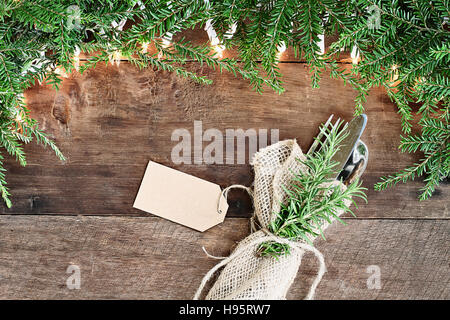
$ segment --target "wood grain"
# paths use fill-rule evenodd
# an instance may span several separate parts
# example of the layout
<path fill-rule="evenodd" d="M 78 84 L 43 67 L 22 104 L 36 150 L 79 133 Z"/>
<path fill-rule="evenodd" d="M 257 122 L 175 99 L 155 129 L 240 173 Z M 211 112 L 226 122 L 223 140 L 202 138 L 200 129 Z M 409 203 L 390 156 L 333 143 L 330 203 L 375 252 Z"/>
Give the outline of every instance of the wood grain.
<path fill-rule="evenodd" d="M 233 245 L 248 234 L 248 219 L 226 219 L 225 223 L 204 233 L 200 233 L 156 217 L 97 217 L 9 216 L 0 216 L 0 298 L 7 299 L 166 299 L 191 299 L 204 275 L 218 261 L 206 257 L 201 248 L 205 246 L 213 255 L 228 255 Z M 449 247 L 443 244 L 450 242 L 450 220 L 365 220 L 347 219 L 348 225 L 334 224 L 325 232 L 327 241 L 319 240 L 316 247 L 324 254 L 328 271 L 319 286 L 316 299 L 450 299 Z M 289 293 L 288 299 L 302 299 L 318 268 L 317 261 L 308 253 L 304 258 L 298 276 Z M 69 290 L 65 284 L 69 274 L 65 273 L 69 265 L 78 265 L 81 271 L 81 289 Z M 379 266 L 381 273 L 381 289 L 368 289 L 367 280 L 371 274 L 366 271 L 371 265 Z"/>
<path fill-rule="evenodd" d="M 263 96 L 251 91 L 247 83 L 228 74 L 219 74 L 192 62 L 189 68 L 213 79 L 214 85 L 202 86 L 168 73 L 149 69 L 139 70 L 123 60 L 119 67 L 100 65 L 82 76 L 76 73 L 65 79 L 59 93 L 47 86 L 36 86 L 24 93 L 32 115 L 57 143 L 68 158 L 63 164 L 49 151 L 35 145 L 27 145 L 28 167 L 22 168 L 11 158 L 6 159 L 7 176 L 14 206 L 11 210 L 1 205 L 0 226 L 0 299 L 191 299 L 205 273 L 218 262 L 206 257 L 200 246 L 205 246 L 212 255 L 228 255 L 232 247 L 249 233 L 248 218 L 252 210 L 248 196 L 235 190 L 230 195 L 230 208 L 225 223 L 202 233 L 197 232 L 131 208 L 148 160 L 152 160 L 224 186 L 236 183 L 250 185 L 253 179 L 247 156 L 247 164 L 174 164 L 170 153 L 177 142 L 171 140 L 172 131 L 185 128 L 193 135 L 193 121 L 202 121 L 204 131 L 213 127 L 224 133 L 226 129 L 278 129 L 280 139 L 296 138 L 303 149 L 308 149 L 319 126 L 332 113 L 347 120 L 352 119 L 355 92 L 341 81 L 329 79 L 325 73 L 320 89 L 311 90 L 307 66 L 288 49 L 281 57 L 280 67 L 287 91 L 281 96 L 267 89 Z M 370 159 L 363 183 L 368 189 L 369 204 L 360 204 L 356 219 L 346 217 L 347 226 L 334 224 L 326 232 L 327 241 L 319 240 L 316 245 L 324 254 L 328 270 L 317 291 L 317 299 L 450 299 L 449 241 L 450 237 L 449 203 L 450 187 L 446 179 L 437 190 L 431 201 L 419 202 L 417 198 L 422 181 L 412 182 L 384 192 L 374 192 L 372 186 L 380 176 L 391 174 L 418 160 L 420 155 L 399 154 L 400 117 L 382 89 L 373 89 L 365 106 L 369 120 L 363 139 L 370 149 Z M 298 276 L 288 295 L 288 299 L 303 299 L 318 267 L 314 257 L 307 255 L 303 260 Z M 81 290 L 69 290 L 66 285 L 68 265 L 81 267 Z M 378 266 L 381 272 L 381 289 L 367 289 L 368 266 Z M 206 33 L 197 29 L 182 34 L 197 44 L 207 40 Z M 225 51 L 224 57 L 236 56 L 234 51 Z"/>
<path fill-rule="evenodd" d="M 302 148 L 308 148 L 317 132 L 317 127 L 333 113 L 348 120 L 352 118 L 355 92 L 341 81 L 329 79 L 325 74 L 320 89 L 311 89 L 306 65 L 299 63 L 280 63 L 287 91 L 282 96 L 268 90 L 262 96 L 252 91 L 244 80 L 234 78 L 229 74 L 220 74 L 194 64 L 191 68 L 214 79 L 214 84 L 210 86 L 199 85 L 170 73 L 148 69 L 140 71 L 124 61 L 119 67 L 100 65 L 82 76 L 75 74 L 65 80 L 59 93 L 47 86 L 36 86 L 26 92 L 25 96 L 33 116 L 39 120 L 42 128 L 52 136 L 68 159 L 65 163 L 60 163 L 51 152 L 34 145 L 27 145 L 28 167 L 22 168 L 11 158 L 6 163 L 7 175 L 14 205 L 12 209 L 1 208 L 1 212 L 11 214 L 128 215 L 142 216 L 147 214 L 131 208 L 148 160 L 155 161 L 219 184 L 223 187 L 236 183 L 250 185 L 253 179 L 250 166 L 238 164 L 174 164 L 171 158 L 172 149 L 179 142 L 171 141 L 172 131 L 185 128 L 193 135 L 194 120 L 202 121 L 203 129 L 215 128 L 225 134 L 226 129 L 278 129 L 280 139 L 297 138 Z M 391 174 L 417 160 L 419 155 L 401 154 L 397 149 L 400 133 L 400 120 L 395 107 L 388 99 L 382 89 L 374 89 L 366 104 L 369 121 L 363 138 L 370 150 L 370 161 L 364 178 L 368 193 L 369 203 L 358 210 L 358 217 L 449 218 L 448 205 L 450 186 L 445 182 L 438 188 L 432 201 L 419 202 L 417 198 L 422 182 L 407 183 L 393 190 L 380 193 L 373 191 L 373 185 L 381 175 Z M 229 216 L 248 216 L 253 208 L 245 193 L 231 192 Z"/>

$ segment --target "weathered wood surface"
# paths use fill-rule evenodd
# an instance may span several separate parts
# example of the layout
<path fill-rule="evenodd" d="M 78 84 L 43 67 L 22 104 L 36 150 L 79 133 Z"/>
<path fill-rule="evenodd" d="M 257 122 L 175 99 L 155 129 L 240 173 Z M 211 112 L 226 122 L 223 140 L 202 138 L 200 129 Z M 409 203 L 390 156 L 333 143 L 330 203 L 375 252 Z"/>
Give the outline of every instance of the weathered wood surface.
<path fill-rule="evenodd" d="M 251 91 L 247 83 L 228 74 L 221 75 L 192 63 L 192 68 L 212 78 L 214 85 L 202 86 L 168 73 L 149 69 L 140 71 L 123 60 L 119 67 L 101 65 L 82 76 L 75 74 L 65 80 L 59 93 L 46 86 L 37 86 L 24 93 L 32 114 L 54 139 L 68 158 L 63 164 L 49 151 L 35 145 L 27 145 L 28 167 L 22 168 L 12 158 L 6 161 L 7 175 L 14 205 L 12 209 L 1 206 L 0 225 L 0 298 L 102 298 L 191 299 L 204 274 L 218 261 L 207 258 L 201 249 L 204 245 L 213 255 L 227 255 L 234 244 L 249 234 L 247 218 L 253 209 L 246 195 L 233 190 L 230 196 L 230 209 L 224 224 L 200 233 L 134 209 L 132 204 L 149 159 L 225 186 L 236 183 L 250 185 L 253 179 L 250 165 L 246 164 L 174 164 L 170 155 L 177 142 L 170 139 L 175 129 L 187 129 L 193 137 L 194 120 L 202 121 L 204 131 L 213 127 L 225 134 L 225 129 L 278 129 L 280 139 L 297 138 L 302 148 L 307 150 L 317 132 L 317 127 L 332 113 L 348 120 L 352 118 L 355 92 L 340 81 L 323 78 L 320 89 L 311 89 L 306 64 L 295 62 L 290 52 L 285 52 L 281 66 L 287 91 L 280 96 L 268 90 L 263 96 Z M 328 270 L 317 291 L 317 299 L 450 299 L 449 249 L 450 223 L 448 210 L 450 187 L 447 180 L 437 190 L 431 201 L 419 202 L 417 198 L 422 182 L 409 183 L 381 193 L 373 191 L 373 185 L 381 175 L 390 174 L 418 160 L 418 155 L 399 154 L 400 118 L 382 89 L 374 89 L 365 105 L 369 120 L 363 139 L 371 151 L 369 165 L 364 176 L 364 184 L 368 189 L 369 204 L 360 203 L 356 219 L 346 219 L 348 226 L 332 225 L 326 233 L 327 241 L 319 240 L 316 247 L 324 253 Z M 288 298 L 299 299 L 304 297 L 319 265 L 309 254 L 304 260 Z M 72 264 L 81 266 L 81 290 L 68 290 L 66 268 Z M 379 265 L 381 272 L 381 289 L 367 289 L 368 266 Z"/>
<path fill-rule="evenodd" d="M 65 80 L 60 91 L 56 93 L 51 87 L 37 86 L 27 91 L 25 96 L 33 116 L 39 120 L 42 128 L 52 136 L 68 159 L 65 163 L 60 163 L 51 152 L 34 145 L 25 146 L 28 153 L 28 167 L 22 168 L 10 158 L 6 163 L 8 181 L 12 191 L 14 207 L 10 209 L 2 208 L 4 214 L 147 215 L 131 207 L 147 163 L 150 159 L 225 186 L 236 183 L 249 185 L 253 180 L 250 165 L 204 164 L 174 164 L 171 159 L 171 150 L 179 142 L 171 141 L 172 131 L 185 128 L 193 135 L 194 120 L 202 121 L 203 129 L 216 128 L 225 134 L 225 129 L 279 129 L 280 139 L 297 138 L 302 148 L 308 148 L 317 132 L 318 125 L 326 120 L 331 113 L 349 120 L 353 117 L 355 92 L 340 81 L 330 79 L 325 75 L 320 89 L 311 90 L 307 67 L 301 63 L 280 64 L 287 90 L 282 96 L 268 90 L 262 95 L 252 92 L 244 80 L 234 78 L 229 74 L 221 75 L 195 65 L 191 67 L 209 76 L 215 81 L 211 86 L 199 85 L 165 72 L 156 72 L 150 69 L 140 71 L 125 61 L 118 67 L 101 65 L 82 76 L 76 74 Z M 391 191 L 375 192 L 373 186 L 379 176 L 390 174 L 417 160 L 418 155 L 400 154 L 397 148 L 400 134 L 400 120 L 395 107 L 380 88 L 371 93 L 366 106 L 369 122 L 363 137 L 371 152 L 364 183 L 368 190 L 369 204 L 361 204 L 357 217 L 372 218 L 449 217 L 448 207 L 449 185 L 444 183 L 438 188 L 432 201 L 418 202 L 417 197 L 422 183 L 418 182 L 401 185 Z M 233 192 L 230 199 L 231 205 L 228 216 L 248 216 L 252 206 L 245 195 Z"/>
<path fill-rule="evenodd" d="M 213 255 L 228 255 L 232 246 L 249 233 L 247 219 L 229 219 L 223 224 L 204 233 L 200 233 L 156 217 L 99 217 L 9 216 L 0 216 L 0 298 L 77 299 L 93 298 L 160 299 L 191 299 L 204 275 L 218 261 L 206 257 L 201 248 L 205 246 Z M 447 245 L 450 240 L 450 220 L 387 220 L 379 219 L 367 220 L 347 219 L 348 225 L 334 224 L 325 232 L 327 241 L 317 240 L 317 247 L 325 256 L 327 271 L 317 290 L 317 299 L 450 299 L 449 249 Z M 303 299 L 319 265 L 312 255 L 307 254 L 304 258 L 297 278 L 290 290 L 288 299 Z M 69 265 L 78 265 L 81 271 L 81 285 L 79 290 L 69 290 L 65 283 L 69 276 L 66 272 Z M 371 274 L 367 272 L 367 268 L 374 265 L 380 268 L 380 289 L 368 289 L 367 280 Z"/>

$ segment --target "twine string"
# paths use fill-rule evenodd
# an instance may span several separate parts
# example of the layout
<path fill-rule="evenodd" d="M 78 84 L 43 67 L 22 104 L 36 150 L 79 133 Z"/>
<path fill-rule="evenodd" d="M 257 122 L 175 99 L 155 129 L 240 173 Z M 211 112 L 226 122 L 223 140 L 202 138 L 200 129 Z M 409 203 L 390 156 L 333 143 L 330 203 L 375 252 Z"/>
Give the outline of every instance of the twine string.
<path fill-rule="evenodd" d="M 264 230 L 265 235 L 248 243 L 244 246 L 237 249 L 231 255 L 224 259 L 215 266 L 204 276 L 198 289 L 194 296 L 194 300 L 199 300 L 204 288 L 207 283 L 219 269 L 225 266 L 232 261 L 249 250 L 253 247 L 269 241 L 273 241 L 279 243 L 288 245 L 301 253 L 308 251 L 312 252 L 319 261 L 319 270 L 315 278 L 305 299 L 310 300 L 313 298 L 317 287 L 326 271 L 326 268 L 324 258 L 321 252 L 314 247 L 308 244 L 299 242 L 294 242 L 284 238 L 276 236 L 267 230 Z"/>
<path fill-rule="evenodd" d="M 253 204 L 253 191 L 251 190 L 252 189 L 243 185 L 235 184 L 233 185 L 231 185 L 223 189 L 220 195 L 217 206 L 217 211 L 218 213 L 222 213 L 220 207 L 222 199 L 223 198 L 224 198 L 226 202 L 228 198 L 228 194 L 231 189 L 241 189 L 246 191 L 249 195 Z"/>
<path fill-rule="evenodd" d="M 319 269 L 315 278 L 305 299 L 310 300 L 313 298 L 317 287 L 326 271 L 326 268 L 324 258 L 321 252 L 314 247 L 308 244 L 300 242 L 295 242 L 275 235 L 266 228 L 261 228 L 256 221 L 255 215 L 253 214 L 250 221 L 251 225 L 251 233 L 256 232 L 258 226 L 260 230 L 264 232 L 264 235 L 235 250 L 229 257 L 219 257 L 209 254 L 203 246 L 203 250 L 208 257 L 215 259 L 222 260 L 207 273 L 202 280 L 200 285 L 194 296 L 194 300 L 198 300 L 203 292 L 205 286 L 208 282 L 219 269 L 225 266 L 241 255 L 252 249 L 253 247 L 269 241 L 288 245 L 295 250 L 299 251 L 300 255 L 305 251 L 311 251 L 319 261 Z M 250 187 L 235 184 L 223 189 L 218 204 L 218 210 L 219 212 L 220 203 L 222 196 L 227 200 L 228 193 L 231 189 L 236 188 L 246 190 L 252 199 L 253 203 L 253 193 Z"/>

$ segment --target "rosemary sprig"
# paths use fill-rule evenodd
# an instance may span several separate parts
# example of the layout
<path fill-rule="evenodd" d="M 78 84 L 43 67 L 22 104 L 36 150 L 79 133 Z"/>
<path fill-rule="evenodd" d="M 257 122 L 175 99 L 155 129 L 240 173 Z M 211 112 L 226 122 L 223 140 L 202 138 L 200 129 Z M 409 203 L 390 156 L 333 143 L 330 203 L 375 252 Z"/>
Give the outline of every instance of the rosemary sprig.
<path fill-rule="evenodd" d="M 350 201 L 356 204 L 352 198 L 359 197 L 367 201 L 365 193 L 366 188 L 361 187 L 361 182 L 357 179 L 348 185 L 346 189 L 337 184 L 330 184 L 334 180 L 329 178 L 334 172 L 334 167 L 338 164 L 332 160 L 335 153 L 339 151 L 339 146 L 347 133 L 340 129 L 340 123 L 332 128 L 325 128 L 325 141 L 319 141 L 321 146 L 320 150 L 306 156 L 305 160 L 296 159 L 309 168 L 304 172 L 295 172 L 292 183 L 288 186 L 284 186 L 288 198 L 282 203 L 280 212 L 275 213 L 278 217 L 267 227 L 274 235 L 294 241 L 303 240 L 312 245 L 313 239 L 320 234 L 325 239 L 322 230 L 324 222 L 331 223 L 333 219 L 345 224 L 338 216 L 338 211 L 349 212 L 354 216 L 353 211 L 345 204 Z M 256 253 L 261 256 L 267 256 L 278 257 L 283 255 L 290 254 L 290 246 L 270 241 L 262 244 Z"/>

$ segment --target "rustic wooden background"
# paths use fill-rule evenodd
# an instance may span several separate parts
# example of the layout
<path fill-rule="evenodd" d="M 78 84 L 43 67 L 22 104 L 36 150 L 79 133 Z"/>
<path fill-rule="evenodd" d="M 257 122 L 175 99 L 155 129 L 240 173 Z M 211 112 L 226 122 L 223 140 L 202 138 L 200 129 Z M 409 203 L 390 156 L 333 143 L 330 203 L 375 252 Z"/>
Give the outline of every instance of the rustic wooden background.
<path fill-rule="evenodd" d="M 245 81 L 192 64 L 191 68 L 213 78 L 214 85 L 202 86 L 168 73 L 148 69 L 140 71 L 123 60 L 119 66 L 99 66 L 83 75 L 75 74 L 66 79 L 59 93 L 47 86 L 36 86 L 26 92 L 25 97 L 34 117 L 38 119 L 43 129 L 54 138 L 68 160 L 60 163 L 50 151 L 35 145 L 26 146 L 29 165 L 23 169 L 12 158 L 6 161 L 8 182 L 13 194 L 13 209 L 1 208 L 0 220 L 0 298 L 62 298 L 191 299 L 204 274 L 218 261 L 206 257 L 200 247 L 204 246 L 214 255 L 227 255 L 234 244 L 249 234 L 248 218 L 251 212 L 251 204 L 244 194 L 233 190 L 230 199 L 230 209 L 223 224 L 201 233 L 134 209 L 132 205 L 148 160 L 152 160 L 224 186 L 236 183 L 249 185 L 253 180 L 250 165 L 173 165 L 170 152 L 177 142 L 170 141 L 174 129 L 185 128 L 193 133 L 193 120 L 203 121 L 203 129 L 279 129 L 280 139 L 297 138 L 302 148 L 307 150 L 317 132 L 317 127 L 332 113 L 348 120 L 352 118 L 355 92 L 341 81 L 329 79 L 326 74 L 319 89 L 311 89 L 306 65 L 286 53 L 280 66 L 287 90 L 282 96 L 268 90 L 262 95 L 252 92 Z M 417 160 L 419 155 L 399 154 L 400 120 L 395 108 L 381 88 L 372 91 L 366 105 L 369 122 L 363 137 L 370 150 L 370 159 L 363 183 L 368 189 L 368 204 L 360 203 L 356 218 L 345 217 L 346 225 L 334 224 L 326 232 L 327 241 L 317 240 L 317 246 L 324 254 L 328 270 L 317 290 L 317 299 L 450 299 L 449 246 L 450 241 L 449 200 L 450 188 L 446 180 L 436 191 L 432 201 L 419 202 L 417 198 L 422 182 L 412 182 L 384 192 L 373 192 L 373 185 L 381 175 L 390 174 Z M 288 298 L 299 299 L 304 297 L 318 267 L 313 255 L 306 255 Z M 66 287 L 67 269 L 72 263 L 81 267 L 81 290 L 70 290 Z M 381 271 L 381 289 L 369 289 L 367 267 L 377 265 Z"/>

